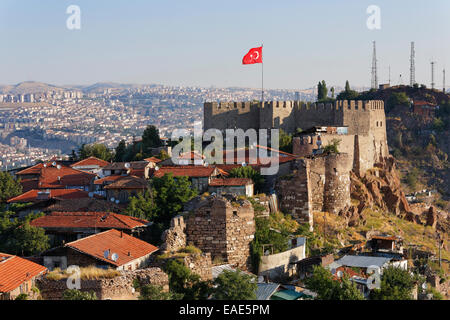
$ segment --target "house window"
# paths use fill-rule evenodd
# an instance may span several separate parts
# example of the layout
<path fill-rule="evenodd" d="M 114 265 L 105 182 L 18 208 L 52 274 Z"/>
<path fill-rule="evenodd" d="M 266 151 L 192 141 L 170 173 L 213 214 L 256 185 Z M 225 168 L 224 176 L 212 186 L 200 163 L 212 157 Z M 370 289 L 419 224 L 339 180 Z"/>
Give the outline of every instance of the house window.
<path fill-rule="evenodd" d="M 237 216 L 237 211 L 235 209 L 233 212 L 234 217 L 235 216 Z"/>

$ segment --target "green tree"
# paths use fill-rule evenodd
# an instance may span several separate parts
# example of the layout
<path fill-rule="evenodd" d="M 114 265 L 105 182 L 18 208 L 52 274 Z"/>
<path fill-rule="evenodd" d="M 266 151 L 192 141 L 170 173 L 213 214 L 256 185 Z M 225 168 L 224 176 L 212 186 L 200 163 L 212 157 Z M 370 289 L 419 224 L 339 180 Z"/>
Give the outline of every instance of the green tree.
<path fill-rule="evenodd" d="M 125 212 L 127 215 L 135 217 L 142 219 L 150 220 L 154 217 L 155 211 L 155 206 L 153 200 L 152 194 L 149 190 L 144 193 L 140 193 L 136 196 L 130 198 L 130 201 Z"/>
<path fill-rule="evenodd" d="M 235 271 L 225 270 L 215 279 L 214 283 L 216 286 L 214 290 L 213 295 L 214 299 L 221 300 L 256 300 L 256 295 L 257 285 L 256 280 L 253 276 L 244 273 L 239 270 Z"/>
<path fill-rule="evenodd" d="M 317 100 L 319 101 L 323 99 L 322 95 L 323 91 L 322 88 L 322 84 L 319 80 L 317 87 Z"/>
<path fill-rule="evenodd" d="M 22 293 L 18 295 L 15 299 L 16 300 L 28 300 L 28 295 L 24 293 Z"/>
<path fill-rule="evenodd" d="M 18 195 L 22 194 L 22 187 L 20 183 L 20 181 L 15 180 L 12 175 L 11 175 L 7 172 L 0 171 L 0 203 L 4 202 L 9 199 Z"/>
<path fill-rule="evenodd" d="M 191 188 L 191 183 L 188 179 L 188 177 L 183 176 L 174 178 L 172 174 L 170 173 L 160 178 L 152 178 L 152 184 L 153 196 L 155 207 L 155 215 L 154 220 L 157 222 L 169 223 L 172 217 L 182 210 L 184 203 L 192 199 L 198 194 L 197 190 Z"/>
<path fill-rule="evenodd" d="M 339 148 L 340 140 L 338 139 L 333 139 L 329 144 L 324 147 L 323 152 L 326 153 L 339 153 L 338 146 Z"/>
<path fill-rule="evenodd" d="M 94 291 L 85 292 L 75 289 L 67 289 L 67 290 L 63 292 L 63 300 L 97 300 L 97 297 Z"/>
<path fill-rule="evenodd" d="M 376 289 L 372 290 L 370 297 L 374 300 L 412 300 L 412 291 L 414 287 L 414 278 L 409 271 L 396 267 L 391 266 L 384 269 L 382 274 L 381 281 L 380 289 Z"/>
<path fill-rule="evenodd" d="M 142 136 L 143 152 L 145 156 L 150 155 L 150 152 L 151 148 L 154 148 L 162 146 L 162 142 L 159 135 L 159 131 L 156 127 L 152 125 L 148 125 L 144 131 Z"/>
<path fill-rule="evenodd" d="M 169 154 L 164 150 L 161 150 L 158 156 L 156 157 L 159 158 L 161 160 L 165 160 L 170 158 Z"/>
<path fill-rule="evenodd" d="M 169 285 L 171 292 L 184 300 L 200 300 L 208 298 L 211 292 L 211 283 L 208 281 L 201 281 L 200 276 L 194 273 L 182 263 L 176 260 L 169 260 L 164 267 L 164 271 L 168 274 L 169 280 Z"/>
<path fill-rule="evenodd" d="M 284 228 L 275 222 L 274 219 L 259 218 L 255 218 L 255 232 L 253 241 L 251 243 L 251 254 L 252 266 L 255 272 L 257 272 L 261 258 L 263 254 L 263 244 L 272 244 L 273 253 L 277 253 L 282 252 L 288 249 L 288 243 L 289 237 L 291 233 L 287 228 Z"/>
<path fill-rule="evenodd" d="M 114 161 L 117 162 L 123 162 L 125 158 L 126 152 L 126 148 L 127 148 L 125 140 L 121 140 L 118 145 L 115 149 Z"/>
<path fill-rule="evenodd" d="M 94 157 L 107 161 L 111 161 L 113 158 L 113 153 L 103 144 L 95 144 L 89 145 L 83 144 L 79 150 L 79 159 L 82 160 L 90 157 Z"/>
<path fill-rule="evenodd" d="M 351 90 L 349 83 L 348 79 L 347 81 L 346 79 L 345 88 L 345 92 L 350 92 Z"/>
<path fill-rule="evenodd" d="M 30 225 L 29 221 L 34 218 L 38 217 L 40 215 L 30 215 L 24 222 L 17 219 L 11 219 L 9 215 L 13 212 L 3 212 L 0 218 L 0 252 L 7 252 L 11 254 L 27 256 L 38 254 L 50 248 L 49 241 L 49 237 L 45 233 L 45 229 L 36 227 Z"/>
<path fill-rule="evenodd" d="M 405 106 L 405 107 L 409 106 L 409 98 L 405 92 L 393 92 L 387 100 L 386 105 L 386 110 L 388 111 L 392 110 L 392 108 L 399 106 Z"/>
<path fill-rule="evenodd" d="M 334 87 L 331 87 L 330 92 L 331 90 L 331 98 L 334 99 L 335 95 L 335 91 Z"/>
<path fill-rule="evenodd" d="M 357 91 L 351 90 L 348 80 L 346 82 L 344 91 L 342 91 L 337 95 L 336 99 L 339 100 L 355 100 L 359 97 L 359 93 Z"/>
<path fill-rule="evenodd" d="M 253 183 L 254 183 L 255 189 L 258 193 L 261 189 L 264 183 L 264 179 L 259 172 L 254 169 L 250 166 L 240 166 L 242 167 L 233 168 L 230 172 L 230 177 L 243 178 L 248 178 L 252 179 Z"/>
<path fill-rule="evenodd" d="M 345 276 L 338 280 L 334 280 L 332 275 L 330 271 L 321 266 L 313 266 L 313 275 L 305 280 L 305 284 L 308 289 L 316 293 L 317 293 L 317 299 L 322 300 L 363 300 L 364 298 L 362 294 L 358 289 L 355 284 L 346 277 Z"/>
<path fill-rule="evenodd" d="M 279 134 L 279 150 L 290 153 L 292 153 L 293 148 L 292 141 L 292 135 L 286 133 L 284 130 L 280 129 Z"/>

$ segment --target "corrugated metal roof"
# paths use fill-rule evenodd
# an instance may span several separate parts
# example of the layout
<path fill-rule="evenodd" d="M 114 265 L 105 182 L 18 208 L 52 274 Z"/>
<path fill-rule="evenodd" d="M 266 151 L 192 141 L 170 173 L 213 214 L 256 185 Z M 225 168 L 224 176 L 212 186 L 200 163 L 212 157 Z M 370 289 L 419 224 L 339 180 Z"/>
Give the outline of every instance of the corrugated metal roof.
<path fill-rule="evenodd" d="M 296 300 L 304 295 L 303 293 L 297 292 L 293 290 L 280 290 L 272 295 L 271 300 Z"/>
<path fill-rule="evenodd" d="M 259 300 L 269 300 L 274 293 L 276 292 L 280 285 L 276 283 L 260 283 L 256 284 L 258 285 L 256 293 L 256 299 Z"/>
<path fill-rule="evenodd" d="M 392 259 L 390 258 L 383 257 L 363 256 L 355 256 L 347 255 L 336 261 L 339 264 L 345 266 L 355 267 L 366 268 L 372 266 L 374 266 L 381 267 L 387 263 Z"/>
<path fill-rule="evenodd" d="M 225 265 L 221 265 L 212 267 L 212 275 L 213 279 L 215 279 L 225 270 L 231 271 L 235 271 L 236 270 L 232 268 L 230 264 L 223 264 Z"/>

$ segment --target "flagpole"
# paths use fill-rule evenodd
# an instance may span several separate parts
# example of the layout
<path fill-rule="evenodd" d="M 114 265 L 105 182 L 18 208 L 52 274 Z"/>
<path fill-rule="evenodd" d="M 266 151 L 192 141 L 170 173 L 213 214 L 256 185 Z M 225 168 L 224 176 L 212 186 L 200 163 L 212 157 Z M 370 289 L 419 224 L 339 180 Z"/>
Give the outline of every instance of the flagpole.
<path fill-rule="evenodd" d="M 262 60 L 262 64 L 261 62 L 262 66 L 262 89 L 261 93 L 262 95 L 261 94 L 262 100 L 262 105 L 263 107 L 264 99 L 264 79 L 263 64 L 263 58 Z M 261 49 L 263 46 L 263 44 L 261 44 Z M 261 52 L 262 54 L 262 49 Z"/>

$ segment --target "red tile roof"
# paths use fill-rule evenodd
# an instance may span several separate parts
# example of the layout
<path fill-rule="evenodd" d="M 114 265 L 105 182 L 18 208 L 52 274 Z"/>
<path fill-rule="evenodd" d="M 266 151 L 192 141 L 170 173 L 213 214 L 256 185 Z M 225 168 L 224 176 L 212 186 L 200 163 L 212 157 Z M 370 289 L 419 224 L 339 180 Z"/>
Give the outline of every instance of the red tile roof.
<path fill-rule="evenodd" d="M 120 214 L 105 212 L 53 212 L 49 215 L 43 216 L 33 220 L 30 223 L 32 226 L 46 228 L 109 228 L 126 229 L 130 230 L 137 227 L 146 226 L 149 222 L 146 220 Z"/>
<path fill-rule="evenodd" d="M 155 157 L 152 157 L 148 158 L 144 159 L 144 160 L 149 162 L 158 163 L 162 161 L 162 160 Z"/>
<path fill-rule="evenodd" d="M 436 104 L 424 101 L 415 101 L 412 103 L 416 106 L 436 106 Z"/>
<path fill-rule="evenodd" d="M 95 157 L 90 157 L 75 163 L 71 165 L 72 169 L 74 167 L 93 166 L 104 167 L 110 164 L 110 163 L 101 159 L 99 159 Z"/>
<path fill-rule="evenodd" d="M 28 281 L 41 274 L 46 274 L 47 268 L 26 259 L 20 258 L 20 257 L 2 253 L 0 253 L 0 292 L 5 293 L 9 292 L 15 289 L 20 286 L 23 282 Z"/>
<path fill-rule="evenodd" d="M 50 166 L 39 168 L 39 178 L 35 179 L 26 179 L 21 182 L 25 192 L 34 189 L 58 189 L 65 188 L 71 186 L 85 186 L 89 185 L 96 175 L 92 173 L 85 172 L 68 167 L 64 166 L 58 167 Z"/>
<path fill-rule="evenodd" d="M 108 189 L 144 189 L 148 187 L 148 185 L 147 180 L 144 179 L 139 177 L 133 176 L 122 176 L 122 177 L 111 184 L 108 185 L 103 188 Z"/>
<path fill-rule="evenodd" d="M 112 175 L 99 179 L 95 180 L 94 183 L 94 184 L 99 185 L 105 184 L 107 182 L 112 182 L 116 181 L 120 179 L 125 176 L 119 175 Z"/>
<path fill-rule="evenodd" d="M 252 180 L 247 178 L 229 178 L 223 179 L 219 178 L 215 178 L 211 180 L 209 184 L 211 186 L 244 186 L 250 184 L 252 184 Z"/>
<path fill-rule="evenodd" d="M 180 176 L 195 177 L 209 177 L 214 175 L 216 168 L 211 166 L 206 167 L 202 166 L 168 166 L 160 168 L 154 172 L 153 176 L 158 178 L 162 177 L 166 174 L 172 173 L 174 177 Z"/>
<path fill-rule="evenodd" d="M 141 178 L 145 178 L 145 169 L 131 169 L 129 173 L 131 175 L 136 176 Z"/>
<path fill-rule="evenodd" d="M 48 190 L 49 194 L 48 199 L 38 197 L 38 192 L 46 192 L 43 190 L 33 189 L 18 196 L 10 199 L 6 202 L 11 203 L 20 202 L 24 203 L 29 202 L 38 202 L 43 200 L 54 199 L 72 199 L 89 198 L 89 193 L 78 189 L 52 189 Z"/>
<path fill-rule="evenodd" d="M 29 175 L 33 174 L 37 175 L 40 174 L 40 170 L 43 168 L 44 168 L 44 163 L 38 163 L 38 164 L 20 171 L 15 174 L 18 175 Z M 45 163 L 46 166 L 51 166 L 52 164 L 52 162 L 49 162 Z M 61 163 L 54 161 L 58 164 L 57 165 Z"/>
<path fill-rule="evenodd" d="M 139 258 L 154 252 L 158 250 L 158 248 L 148 243 L 114 229 L 112 229 L 107 231 L 83 238 L 73 242 L 67 243 L 65 246 L 91 256 L 100 260 L 116 266 L 120 266 Z M 110 256 L 115 252 L 118 256 L 117 261 L 113 261 Z M 109 249 L 109 254 L 108 258 L 104 258 L 104 252 Z"/>

